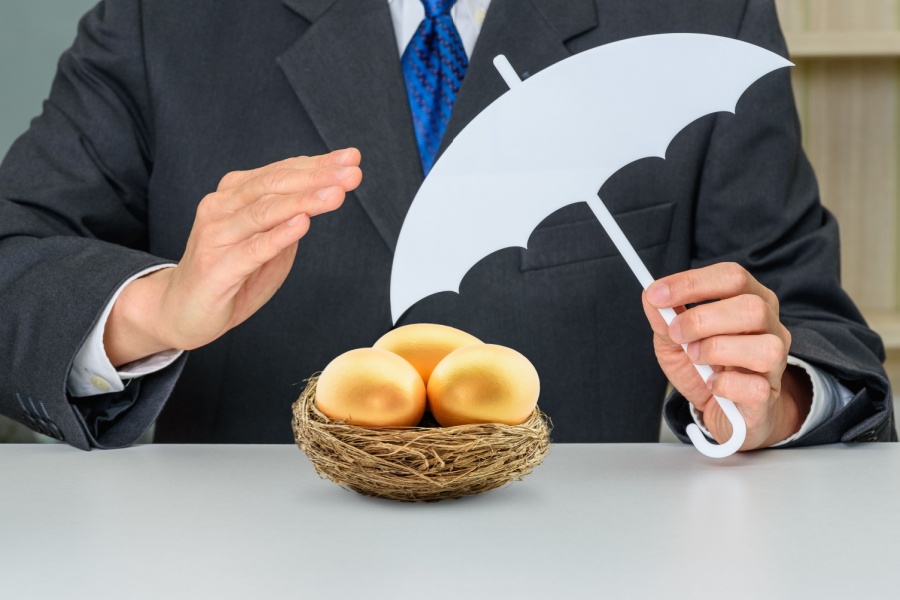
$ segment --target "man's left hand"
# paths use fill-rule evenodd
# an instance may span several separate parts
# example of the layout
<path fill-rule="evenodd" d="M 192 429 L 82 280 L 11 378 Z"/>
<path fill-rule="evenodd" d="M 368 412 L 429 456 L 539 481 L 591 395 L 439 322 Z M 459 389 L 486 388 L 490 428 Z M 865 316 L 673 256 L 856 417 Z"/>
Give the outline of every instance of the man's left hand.
<path fill-rule="evenodd" d="M 712 394 L 732 400 L 747 422 L 747 436 L 741 451 L 767 447 L 786 439 L 798 431 L 809 413 L 812 396 L 811 385 L 803 369 L 786 366 L 792 336 L 780 321 L 778 299 L 773 292 L 761 284 L 740 265 L 733 263 L 722 263 L 676 274 L 655 281 L 643 295 L 643 307 L 654 333 L 654 347 L 658 361 L 671 383 L 702 415 L 705 426 L 720 444 L 732 436 L 732 427 Z M 711 365 L 715 372 L 710 382 L 704 382 L 691 363 Z M 679 315 L 667 326 L 657 308 L 674 308 Z M 702 303 L 687 310 L 684 305 Z M 687 344 L 687 354 L 680 344 Z"/>

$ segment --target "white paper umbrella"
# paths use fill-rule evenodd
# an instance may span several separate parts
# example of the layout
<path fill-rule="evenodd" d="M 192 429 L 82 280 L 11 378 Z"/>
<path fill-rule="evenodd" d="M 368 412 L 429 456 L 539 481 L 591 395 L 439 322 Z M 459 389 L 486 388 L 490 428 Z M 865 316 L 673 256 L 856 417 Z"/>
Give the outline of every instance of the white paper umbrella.
<path fill-rule="evenodd" d="M 734 112 L 741 94 L 760 77 L 792 63 L 765 49 L 729 38 L 696 34 L 666 34 L 628 39 L 577 54 L 542 71 L 522 82 L 502 55 L 493 61 L 511 89 L 475 117 L 447 148 L 424 181 L 407 214 L 396 246 L 391 277 L 391 310 L 394 323 L 417 301 L 436 292 L 457 291 L 464 276 L 479 260 L 500 249 L 515 246 L 525 247 L 533 230 L 546 216 L 571 203 L 587 202 L 645 289 L 654 280 L 596 193 L 621 168 L 644 157 L 665 157 L 666 148 L 682 129 L 702 116 L 721 111 Z M 746 425 L 731 400 L 716 398 L 734 427 L 733 438 L 723 445 L 711 445 L 694 424 L 686 431 L 698 449 L 708 456 L 723 457 L 736 452 L 745 440 Z M 705 381 L 713 371 L 701 364 L 696 367 Z M 673 310 L 662 310 L 667 323 L 676 315 Z"/>

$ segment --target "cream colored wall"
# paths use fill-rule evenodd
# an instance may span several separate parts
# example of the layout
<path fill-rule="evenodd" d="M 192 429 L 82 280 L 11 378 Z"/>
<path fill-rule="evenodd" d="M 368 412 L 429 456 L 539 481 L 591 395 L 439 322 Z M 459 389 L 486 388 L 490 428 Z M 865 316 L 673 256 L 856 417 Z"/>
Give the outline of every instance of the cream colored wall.
<path fill-rule="evenodd" d="M 804 144 L 818 176 L 824 204 L 838 217 L 842 241 L 842 278 L 845 287 L 863 311 L 872 326 L 882 335 L 889 352 L 887 367 L 892 380 L 900 385 L 900 207 L 900 168 L 900 13 L 900 0 L 775 0 L 796 68 L 792 71 L 798 108 L 804 128 Z"/>

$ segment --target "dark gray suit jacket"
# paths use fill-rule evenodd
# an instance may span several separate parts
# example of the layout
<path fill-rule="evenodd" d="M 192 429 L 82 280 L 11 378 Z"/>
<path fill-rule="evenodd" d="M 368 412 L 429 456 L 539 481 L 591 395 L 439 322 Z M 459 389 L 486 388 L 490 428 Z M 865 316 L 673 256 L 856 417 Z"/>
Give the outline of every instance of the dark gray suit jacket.
<path fill-rule="evenodd" d="M 80 448 L 129 446 L 158 416 L 157 440 L 164 442 L 291 442 L 290 407 L 305 379 L 347 349 L 370 345 L 391 327 L 388 297 L 392 254 L 406 210 L 423 180 L 387 3 L 378 0 L 106 0 L 83 19 L 75 44 L 64 56 L 43 113 L 10 151 L 0 170 L 0 406 L 1 412 Z M 792 445 L 896 438 L 881 343 L 839 286 L 837 224 L 819 202 L 816 180 L 802 151 L 788 70 L 780 70 L 749 88 L 736 112 L 702 118 L 676 137 L 665 160 L 643 159 L 612 177 L 600 193 L 655 276 L 722 261 L 739 261 L 782 299 L 782 320 L 793 334 L 792 353 L 832 373 L 856 394 L 849 407 Z M 528 250 L 512 247 L 485 258 L 464 278 L 460 294 L 440 293 L 418 303 L 400 323 L 435 322 L 460 327 L 484 340 L 517 348 L 534 362 L 541 376 L 541 407 L 554 418 L 556 442 L 655 441 L 666 382 L 655 360 L 638 285 L 587 206 L 580 202 L 550 215 L 532 235 Z M 240 327 L 161 372 L 132 382 L 124 392 L 85 399 L 66 398 L 65 383 L 73 358 L 115 289 L 134 272 L 182 256 L 198 203 L 227 171 L 257 167 L 289 156 L 318 154 L 350 145 L 362 150 L 364 181 L 338 211 L 315 218 L 288 279 L 272 301 Z M 667 32 L 699 32 L 736 37 L 786 55 L 772 0 L 494 0 L 478 40 L 444 143 L 506 89 L 490 60 L 501 52 L 526 76 L 579 51 L 628 37 Z M 681 437 L 689 418 L 685 400 L 676 394 L 667 399 L 665 417 Z"/>

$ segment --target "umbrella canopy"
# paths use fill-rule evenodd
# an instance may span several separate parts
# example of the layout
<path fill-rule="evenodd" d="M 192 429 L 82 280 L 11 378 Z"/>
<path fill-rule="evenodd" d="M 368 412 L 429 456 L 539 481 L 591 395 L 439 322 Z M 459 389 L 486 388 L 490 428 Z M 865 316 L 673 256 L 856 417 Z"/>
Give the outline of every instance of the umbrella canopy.
<path fill-rule="evenodd" d="M 462 278 L 478 261 L 497 250 L 514 246 L 525 247 L 532 232 L 546 216 L 569 204 L 594 199 L 605 181 L 621 168 L 644 157 L 664 157 L 670 142 L 684 127 L 702 116 L 721 111 L 734 112 L 740 96 L 756 79 L 792 63 L 769 51 L 735 39 L 699 34 L 667 34 L 628 39 L 579 53 L 521 82 L 505 74 L 512 89 L 493 102 L 463 130 L 441 156 L 419 190 L 407 214 L 396 247 L 391 276 L 391 310 L 394 323 L 417 301 L 436 292 L 458 291 Z"/>

